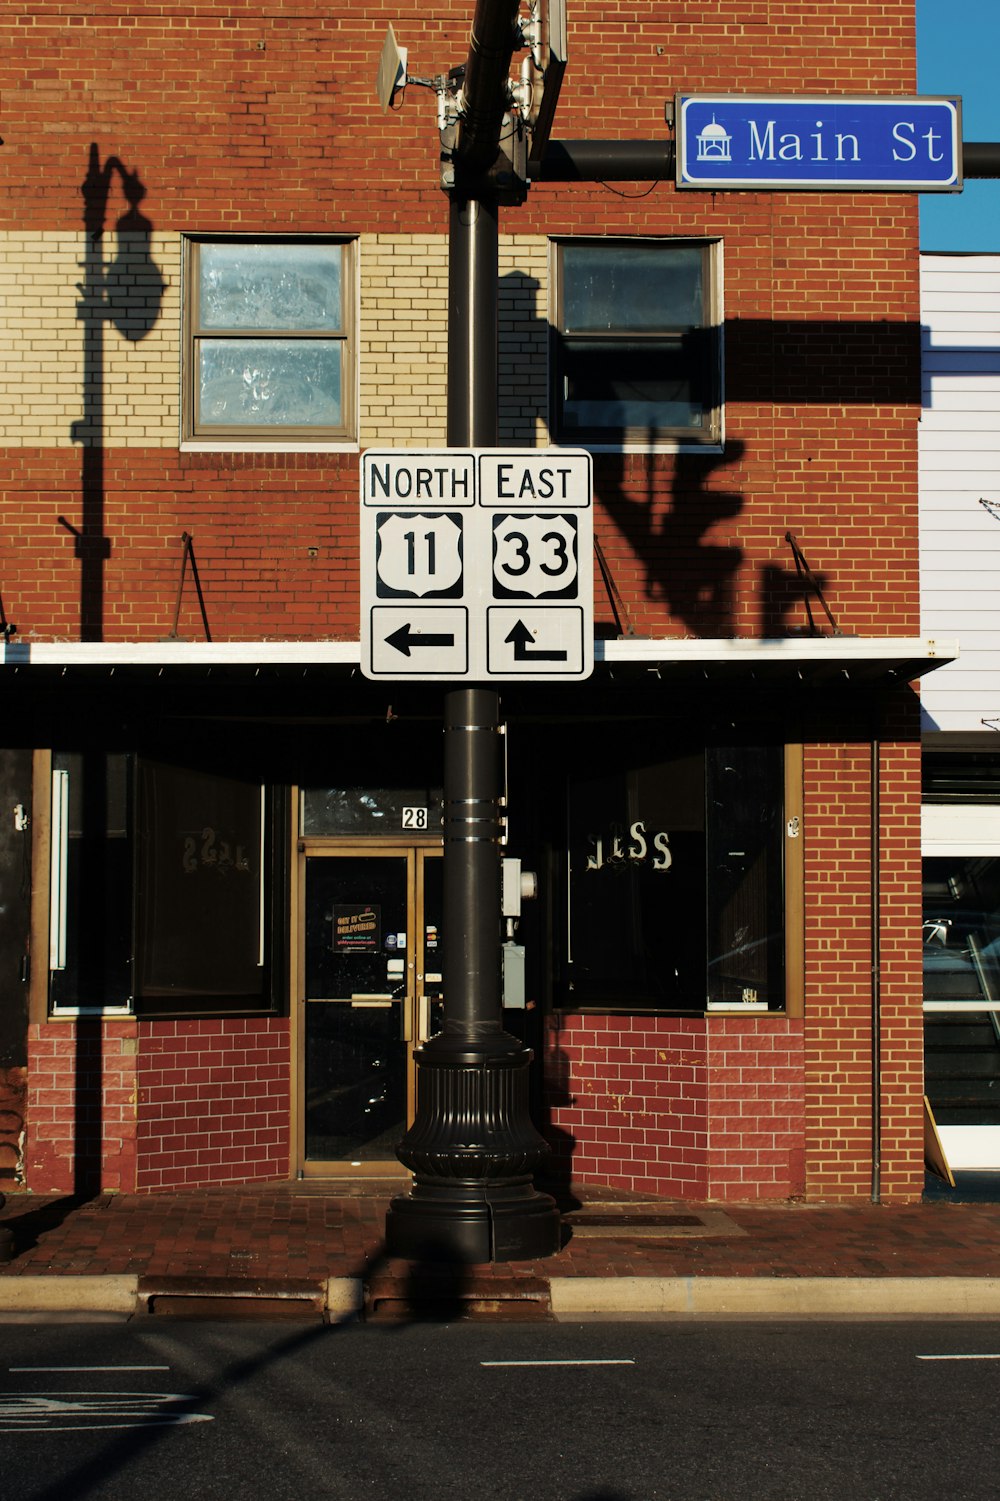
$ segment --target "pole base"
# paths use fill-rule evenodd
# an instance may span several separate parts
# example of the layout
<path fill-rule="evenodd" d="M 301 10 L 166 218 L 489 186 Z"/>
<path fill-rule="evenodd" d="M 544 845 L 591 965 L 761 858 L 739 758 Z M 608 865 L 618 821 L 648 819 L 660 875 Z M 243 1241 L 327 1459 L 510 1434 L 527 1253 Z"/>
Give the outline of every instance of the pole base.
<path fill-rule="evenodd" d="M 560 1250 L 560 1216 L 553 1198 L 534 1189 L 530 1179 L 503 1181 L 438 1180 L 429 1182 L 416 1179 L 409 1194 L 392 1199 L 386 1219 L 387 1252 L 391 1256 L 420 1261 L 446 1261 L 474 1264 L 548 1257 Z"/>

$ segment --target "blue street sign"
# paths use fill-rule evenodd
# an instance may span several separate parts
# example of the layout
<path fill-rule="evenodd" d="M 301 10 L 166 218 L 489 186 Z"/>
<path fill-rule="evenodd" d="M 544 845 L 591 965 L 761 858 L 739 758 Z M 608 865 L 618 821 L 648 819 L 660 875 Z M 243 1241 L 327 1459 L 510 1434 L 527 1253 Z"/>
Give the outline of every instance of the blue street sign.
<path fill-rule="evenodd" d="M 676 183 L 678 188 L 727 189 L 930 191 L 961 191 L 962 185 L 960 98 L 885 98 L 822 96 L 677 95 L 675 110 L 677 126 Z"/>

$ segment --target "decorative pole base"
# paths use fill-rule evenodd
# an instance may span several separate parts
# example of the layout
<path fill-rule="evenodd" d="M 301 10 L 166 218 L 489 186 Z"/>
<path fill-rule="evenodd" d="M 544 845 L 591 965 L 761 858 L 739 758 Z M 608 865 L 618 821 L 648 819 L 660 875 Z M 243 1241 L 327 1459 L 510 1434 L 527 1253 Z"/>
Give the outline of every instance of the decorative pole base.
<path fill-rule="evenodd" d="M 411 1191 L 392 1200 L 385 1223 L 388 1254 L 414 1260 L 451 1261 L 471 1264 L 548 1257 L 560 1247 L 560 1217 L 553 1198 L 534 1189 L 532 1175 L 548 1156 L 549 1148 L 532 1124 L 528 1111 L 528 1068 L 533 1055 L 512 1036 L 498 1031 L 474 1042 L 442 1033 L 416 1052 L 419 1083 L 417 1117 L 396 1152 L 402 1162 L 415 1173 Z"/>

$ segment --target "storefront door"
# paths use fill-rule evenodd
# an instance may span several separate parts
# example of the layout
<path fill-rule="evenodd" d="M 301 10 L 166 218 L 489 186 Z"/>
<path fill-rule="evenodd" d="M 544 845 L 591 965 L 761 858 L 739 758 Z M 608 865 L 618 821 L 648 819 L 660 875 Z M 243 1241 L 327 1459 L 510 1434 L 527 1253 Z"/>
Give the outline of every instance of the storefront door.
<path fill-rule="evenodd" d="M 356 843 L 305 850 L 302 901 L 304 948 L 301 965 L 301 1172 L 306 1177 L 400 1168 L 394 1149 L 414 1115 L 414 1048 L 439 1028 L 441 1015 L 440 957 L 442 882 L 441 849 L 399 845 L 374 849 Z"/>

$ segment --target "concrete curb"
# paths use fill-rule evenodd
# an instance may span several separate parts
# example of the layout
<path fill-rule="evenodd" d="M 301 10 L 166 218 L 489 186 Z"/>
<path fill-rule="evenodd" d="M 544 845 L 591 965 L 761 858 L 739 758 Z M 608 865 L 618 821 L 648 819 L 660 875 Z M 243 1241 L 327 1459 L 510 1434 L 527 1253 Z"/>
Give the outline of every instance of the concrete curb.
<path fill-rule="evenodd" d="M 688 1276 L 669 1278 L 551 1278 L 550 1287 L 552 1312 L 561 1317 L 583 1314 L 664 1314 L 700 1316 L 757 1314 L 766 1315 L 848 1315 L 1000 1315 L 1000 1278 L 950 1277 L 817 1277 L 785 1278 Z"/>
<path fill-rule="evenodd" d="M 58 1312 L 131 1313 L 135 1310 L 139 1279 L 137 1275 L 103 1274 L 63 1276 L 29 1275 L 0 1277 L 0 1311 L 33 1312 L 54 1311 Z"/>
<path fill-rule="evenodd" d="M 686 1277 L 552 1278 L 549 1282 L 552 1314 L 563 1319 L 578 1316 L 843 1316 L 1000 1316 L 1000 1278 L 952 1277 L 816 1277 L 786 1278 L 690 1276 Z M 141 1279 L 137 1275 L 0 1276 L 0 1314 L 31 1312 L 133 1314 L 139 1305 Z M 330 1277 L 323 1282 L 325 1311 L 337 1318 L 353 1317 L 364 1308 L 364 1281 L 355 1277 Z M 215 1297 L 266 1297 L 271 1290 L 261 1284 L 259 1294 L 249 1291 L 245 1280 L 213 1279 Z"/>

